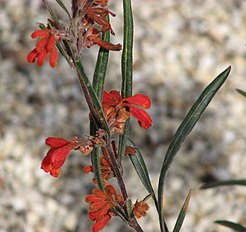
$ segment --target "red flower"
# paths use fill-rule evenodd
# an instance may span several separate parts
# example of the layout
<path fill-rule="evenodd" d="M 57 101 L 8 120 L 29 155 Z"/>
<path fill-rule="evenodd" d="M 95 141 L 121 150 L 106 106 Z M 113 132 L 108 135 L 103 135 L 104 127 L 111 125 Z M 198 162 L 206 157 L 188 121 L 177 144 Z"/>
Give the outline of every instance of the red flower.
<path fill-rule="evenodd" d="M 122 49 L 120 48 L 123 47 L 119 44 L 112 44 L 112 43 L 101 40 L 101 31 L 100 31 L 96 28 L 92 26 L 88 29 L 87 33 L 87 38 L 86 36 L 87 42 L 87 47 L 90 47 L 96 44 L 108 50 L 118 51 Z"/>
<path fill-rule="evenodd" d="M 102 179 L 102 180 L 105 185 L 109 179 L 114 176 L 109 163 L 106 158 L 102 156 L 101 158 L 100 156 L 100 167 Z M 93 172 L 93 169 L 91 165 L 87 165 L 89 166 L 85 166 L 83 170 L 85 172 L 83 173 L 88 173 Z M 94 183 L 96 184 L 96 180 L 94 177 L 93 182 Z"/>
<path fill-rule="evenodd" d="M 102 103 L 105 116 L 111 125 L 110 121 L 117 122 L 117 120 L 121 123 L 126 121 L 129 117 L 129 116 L 130 115 L 126 113 L 128 112 L 138 120 L 140 126 L 146 129 L 150 127 L 152 124 L 152 120 L 148 113 L 144 110 L 138 107 L 139 106 L 145 109 L 146 109 L 150 108 L 151 104 L 151 102 L 148 96 L 141 94 L 137 94 L 133 96 L 125 98 L 121 98 L 119 91 L 113 90 L 109 92 L 105 91 L 104 90 Z"/>
<path fill-rule="evenodd" d="M 43 160 L 41 166 L 42 169 L 46 172 L 50 172 L 50 175 L 57 178 L 60 172 L 60 168 L 64 163 L 71 150 L 76 148 L 78 143 L 76 140 L 68 140 L 61 138 L 48 137 L 45 142 L 46 144 L 47 145 L 51 147 L 47 154 Z"/>
<path fill-rule="evenodd" d="M 123 204 L 124 202 L 122 196 L 118 194 L 117 193 L 113 186 L 109 185 L 108 184 L 105 188 L 105 192 L 102 191 L 98 189 L 93 189 L 92 194 L 87 196 L 85 201 L 89 203 L 89 217 L 92 221 L 96 221 L 92 228 L 92 232 L 97 232 L 103 229 L 108 222 L 111 218 L 111 217 L 115 215 L 111 210 L 111 208 L 115 206 L 119 203 Z"/>
<path fill-rule="evenodd" d="M 81 42 L 78 43 L 79 48 L 77 49 L 80 50 L 80 47 L 86 47 L 90 48 L 92 46 L 96 44 L 104 48 L 104 49 L 117 51 L 121 50 L 122 45 L 118 44 L 113 44 L 109 42 L 103 41 L 101 38 L 102 34 L 108 31 L 113 35 L 115 34 L 110 24 L 107 20 L 108 15 L 114 16 L 116 15 L 104 7 L 106 7 L 108 3 L 108 0 L 100 0 L 90 1 L 82 0 L 80 1 L 72 1 L 72 9 L 74 18 L 81 18 L 80 24 L 80 28 L 78 30 L 77 40 Z"/>
<path fill-rule="evenodd" d="M 89 21 L 95 22 L 101 26 L 101 30 L 99 31 L 103 32 L 110 31 L 110 33 L 114 35 L 114 31 L 112 29 L 110 24 L 106 19 L 107 15 L 112 14 L 110 15 L 115 16 L 115 14 L 108 10 L 104 8 L 100 7 L 90 7 L 86 12 L 86 17 L 88 18 L 88 22 Z"/>
<path fill-rule="evenodd" d="M 45 29 L 47 30 L 37 30 L 32 33 L 31 37 L 34 39 L 38 37 L 41 37 L 37 43 L 35 48 L 29 53 L 27 57 L 27 61 L 30 63 L 34 63 L 37 60 L 38 67 L 43 65 L 45 60 L 50 52 L 50 56 L 49 61 L 51 67 L 53 68 L 55 67 L 57 63 L 58 53 L 56 47 L 56 38 L 54 34 L 52 33 L 50 29 Z"/>

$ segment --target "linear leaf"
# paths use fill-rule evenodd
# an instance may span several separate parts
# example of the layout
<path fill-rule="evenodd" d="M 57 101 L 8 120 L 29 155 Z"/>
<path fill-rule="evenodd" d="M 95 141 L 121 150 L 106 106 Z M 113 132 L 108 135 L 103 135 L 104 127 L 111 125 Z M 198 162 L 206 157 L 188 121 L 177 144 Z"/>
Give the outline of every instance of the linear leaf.
<path fill-rule="evenodd" d="M 104 89 L 104 85 L 107 68 L 109 55 L 109 51 L 101 47 L 100 48 L 98 53 L 96 65 L 93 78 L 93 82 L 92 85 L 94 90 L 97 95 L 99 101 L 101 102 L 102 98 L 103 91 Z M 102 39 L 104 41 L 109 42 L 110 40 L 110 34 L 111 33 L 107 32 L 103 34 Z M 109 17 L 106 18 L 109 19 Z"/>
<path fill-rule="evenodd" d="M 238 185 L 246 186 L 246 180 L 244 179 L 240 179 L 242 180 L 229 180 L 217 181 L 210 183 L 204 184 L 199 188 L 204 189 L 212 188 L 220 186 Z"/>
<path fill-rule="evenodd" d="M 56 0 L 56 1 L 67 14 L 70 20 L 71 20 L 71 16 L 68 10 L 64 4 L 61 0 Z"/>
<path fill-rule="evenodd" d="M 122 98 L 128 97 L 132 95 L 132 76 L 133 56 L 132 52 L 133 48 L 133 17 L 132 13 L 131 0 L 123 0 L 123 4 L 124 24 L 124 29 L 123 48 L 121 60 L 121 67 L 122 77 L 121 92 Z M 124 132 L 125 133 L 119 136 L 118 157 L 120 162 L 120 164 L 123 159 L 126 145 L 126 141 L 129 131 L 129 120 L 127 120 L 125 124 Z"/>
<path fill-rule="evenodd" d="M 218 224 L 234 230 L 234 231 L 241 232 L 246 232 L 246 227 L 244 227 L 241 225 L 230 221 L 224 220 L 218 220 L 213 223 L 217 223 Z"/>
<path fill-rule="evenodd" d="M 104 90 L 104 84 L 107 67 L 108 61 L 109 51 L 104 49 L 105 48 L 100 47 L 98 54 L 96 65 L 93 78 L 92 86 L 98 98 L 98 101 L 101 102 L 102 98 L 103 88 Z M 98 187 L 102 190 L 104 190 L 104 187 L 101 174 L 100 163 L 100 157 L 99 148 L 96 147 L 92 152 L 91 154 L 91 158 L 93 169 L 93 170 L 97 170 L 95 172 L 95 177 L 98 184 Z M 91 120 L 90 125 L 90 133 L 93 137 L 94 136 L 96 132 L 96 126 L 93 120 Z M 107 41 L 109 41 L 110 37 L 110 36 L 109 32 L 107 32 L 102 36 L 102 40 Z"/>
<path fill-rule="evenodd" d="M 104 191 L 104 185 L 102 179 L 100 164 L 100 149 L 99 147 L 95 147 L 93 150 L 93 154 L 91 154 L 91 159 L 93 170 L 94 176 L 97 182 L 97 184 L 100 190 Z"/>
<path fill-rule="evenodd" d="M 164 231 L 164 220 L 163 203 L 163 199 L 165 179 L 168 170 L 174 158 L 181 146 L 181 145 L 187 136 L 191 131 L 197 122 L 208 105 L 216 93 L 222 85 L 230 73 L 231 67 L 229 67 L 220 74 L 206 87 L 198 99 L 191 108 L 185 117 L 183 121 L 175 133 L 174 137 L 171 141 L 164 159 L 159 179 L 158 192 L 158 209 L 161 231 Z"/>
<path fill-rule="evenodd" d="M 174 227 L 173 232 L 179 232 L 181 228 L 185 218 L 189 203 L 191 195 L 191 189 L 188 193 L 188 194 L 182 207 L 179 214 Z"/>
<path fill-rule="evenodd" d="M 154 192 L 150 179 L 147 168 L 141 153 L 139 149 L 138 149 L 133 141 L 129 138 L 127 138 L 127 145 L 128 145 L 135 148 L 136 149 L 136 153 L 133 155 L 129 155 L 129 157 L 140 179 L 146 189 L 149 193 L 153 194 Z"/>
<path fill-rule="evenodd" d="M 236 89 L 237 92 L 243 96 L 246 97 L 246 92 L 243 91 L 239 89 Z"/>
<path fill-rule="evenodd" d="M 133 155 L 131 155 L 129 156 L 132 163 L 142 183 L 148 192 L 151 194 L 155 204 L 157 210 L 158 210 L 158 206 L 157 199 L 155 195 L 154 190 L 151 183 L 147 168 L 141 153 L 139 149 L 138 149 L 133 141 L 129 138 L 128 137 L 126 141 L 127 145 L 128 145 L 135 148 L 136 149 L 136 153 Z M 168 229 L 166 224 L 164 221 L 164 225 L 167 232 L 168 232 Z"/>
<path fill-rule="evenodd" d="M 132 207 L 133 209 L 132 201 L 129 197 L 126 201 L 125 205 L 126 207 L 126 211 L 128 219 L 131 219 L 132 217 Z"/>
<path fill-rule="evenodd" d="M 128 97 L 132 95 L 132 70 L 133 56 L 132 52 L 133 48 L 133 17 L 132 13 L 131 0 L 123 0 L 123 4 L 124 22 L 124 31 L 123 48 L 121 62 L 122 76 L 122 80 L 121 93 L 123 98 Z"/>
<path fill-rule="evenodd" d="M 52 8 L 46 0 L 42 0 L 44 3 L 51 16 L 55 22 L 58 27 L 60 28 L 60 19 Z"/>

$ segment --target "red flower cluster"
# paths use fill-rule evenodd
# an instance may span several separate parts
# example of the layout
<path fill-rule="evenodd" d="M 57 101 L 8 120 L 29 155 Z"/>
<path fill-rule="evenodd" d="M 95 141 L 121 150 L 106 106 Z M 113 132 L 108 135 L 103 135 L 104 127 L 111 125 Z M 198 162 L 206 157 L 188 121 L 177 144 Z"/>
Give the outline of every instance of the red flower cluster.
<path fill-rule="evenodd" d="M 64 163 L 71 150 L 73 150 L 76 146 L 77 148 L 78 141 L 68 140 L 61 138 L 48 137 L 45 142 L 46 144 L 47 145 L 51 147 L 47 154 L 43 160 L 41 166 L 42 169 L 46 172 L 50 172 L 50 174 L 54 177 L 58 177 L 58 176 L 60 172 L 60 168 Z"/>
<path fill-rule="evenodd" d="M 94 46 L 92 45 L 97 44 L 102 47 L 108 50 L 112 50 L 117 51 L 121 50 L 121 45 L 119 44 L 114 45 L 112 43 L 101 40 L 101 35 L 107 31 L 111 31 L 109 32 L 114 35 L 114 32 L 110 24 L 106 19 L 106 18 L 109 14 L 113 16 L 115 16 L 115 14 L 103 7 L 107 6 L 108 2 L 107 0 L 100 0 L 94 1 L 94 3 L 93 4 L 89 3 L 86 4 L 87 1 L 83 0 L 82 2 L 81 0 L 82 11 L 84 15 L 82 19 L 82 23 L 84 28 L 87 28 L 84 33 L 84 35 L 86 38 L 86 46 L 89 47 Z M 95 26 L 96 23 L 98 26 Z M 100 28 L 98 28 L 99 25 Z"/>
<path fill-rule="evenodd" d="M 112 50 L 117 51 L 121 50 L 122 45 L 118 44 L 113 44 L 109 42 L 103 41 L 101 38 L 102 34 L 108 31 L 114 35 L 114 32 L 110 24 L 107 20 L 107 16 L 110 15 L 114 16 L 116 15 L 104 7 L 107 6 L 108 2 L 107 0 L 98 0 L 92 1 L 84 0 L 76 1 L 72 1 L 73 18 L 69 27 L 74 29 L 69 31 L 63 24 L 59 28 L 55 25 L 55 30 L 51 30 L 50 27 L 44 30 L 37 30 L 33 32 L 31 36 L 34 39 L 38 37 L 41 37 L 37 43 L 35 48 L 28 54 L 27 59 L 28 63 L 33 63 L 37 60 L 38 66 L 42 66 L 49 53 L 50 55 L 49 63 L 51 67 L 55 67 L 57 63 L 58 53 L 56 47 L 56 42 L 59 40 L 64 40 L 73 47 L 72 51 L 79 54 L 76 55 L 80 55 L 80 52 L 83 47 L 90 47 L 96 44 L 108 50 Z M 64 49 L 66 52 L 67 47 L 64 45 Z M 53 23 L 56 25 L 56 22 L 51 22 Z M 73 49 L 76 47 L 77 51 Z"/>
<path fill-rule="evenodd" d="M 86 202 L 90 203 L 89 204 L 89 217 L 92 221 L 96 221 L 92 228 L 92 232 L 97 232 L 103 229 L 108 222 L 111 218 L 113 216 L 115 216 L 111 209 L 116 206 L 120 204 L 124 204 L 124 201 L 122 196 L 116 192 L 116 191 L 113 186 L 109 185 L 105 186 L 105 192 L 102 191 L 98 189 L 94 189 L 91 194 L 86 197 Z"/>
<path fill-rule="evenodd" d="M 133 213 L 136 218 L 145 217 L 147 213 L 148 209 L 149 211 L 149 206 L 144 200 L 142 201 L 136 201 L 136 202 L 133 207 Z"/>
<path fill-rule="evenodd" d="M 148 113 L 144 110 L 140 108 L 136 107 L 137 106 L 147 109 L 151 107 L 151 102 L 148 96 L 141 94 L 137 94 L 133 96 L 125 98 L 121 98 L 119 91 L 113 90 L 109 92 L 105 91 L 104 90 L 102 104 L 105 115 L 110 126 L 111 131 L 115 131 L 119 133 L 124 133 L 124 124 L 126 120 L 130 117 L 130 115 L 134 116 L 138 121 L 140 126 L 146 129 L 152 125 L 152 120 Z"/>
<path fill-rule="evenodd" d="M 111 167 L 108 160 L 103 156 L 101 157 L 100 158 L 100 167 L 102 179 L 104 186 L 110 178 L 114 176 L 112 171 L 111 168 Z M 91 165 L 87 165 L 89 166 L 85 166 L 83 170 L 85 172 L 83 173 L 88 173 L 93 172 L 93 169 Z M 93 183 L 97 184 L 96 183 L 96 179 L 94 178 L 93 178 Z"/>
<path fill-rule="evenodd" d="M 49 61 L 51 67 L 53 68 L 55 67 L 57 63 L 58 53 L 56 47 L 56 38 L 55 36 L 50 29 L 45 29 L 47 30 L 37 30 L 32 33 L 31 37 L 34 39 L 38 37 L 41 37 L 37 43 L 35 48 L 28 54 L 27 59 L 28 63 L 33 63 L 37 60 L 38 67 L 43 65 L 45 60 L 50 52 L 50 56 Z"/>
<path fill-rule="evenodd" d="M 94 145 L 94 138 L 86 140 L 81 139 L 77 137 L 71 138 L 73 139 L 67 140 L 62 138 L 48 137 L 45 142 L 46 144 L 47 145 L 51 147 L 47 154 L 44 158 L 42 162 L 41 167 L 45 172 L 50 172 L 50 174 L 54 177 L 58 177 L 60 172 L 60 169 L 64 163 L 71 150 L 78 150 L 85 155 L 89 154 L 93 149 Z"/>

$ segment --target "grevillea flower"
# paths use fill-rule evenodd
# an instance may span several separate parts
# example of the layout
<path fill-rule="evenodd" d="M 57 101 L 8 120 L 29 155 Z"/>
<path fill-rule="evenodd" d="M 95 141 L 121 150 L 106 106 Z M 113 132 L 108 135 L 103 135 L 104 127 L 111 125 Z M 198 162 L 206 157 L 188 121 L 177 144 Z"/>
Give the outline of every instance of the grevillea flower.
<path fill-rule="evenodd" d="M 121 50 L 122 45 L 118 44 L 113 44 L 109 42 L 103 41 L 101 38 L 102 34 L 108 31 L 113 35 L 115 34 L 110 24 L 107 20 L 107 15 L 115 16 L 114 13 L 105 8 L 109 2 L 106 0 L 101 0 L 91 1 L 83 0 L 77 1 L 73 0 L 72 3 L 73 18 L 77 18 L 80 19 L 75 21 L 78 22 L 77 26 L 79 29 L 77 30 L 78 34 L 70 35 L 72 41 L 74 41 L 74 45 L 76 43 L 79 52 L 83 47 L 90 47 L 96 44 L 108 50 L 112 50 L 117 51 Z"/>
<path fill-rule="evenodd" d="M 101 33 L 97 28 L 93 27 L 91 27 L 87 32 L 87 38 L 86 36 L 87 42 L 87 47 L 90 47 L 96 44 L 106 49 L 106 50 L 110 50 L 117 51 L 121 50 L 121 47 L 123 47 L 119 44 L 113 44 L 109 42 L 103 41 L 101 38 Z"/>
<path fill-rule="evenodd" d="M 50 53 L 50 55 L 49 62 L 51 67 L 54 68 L 55 67 L 57 63 L 58 53 L 56 47 L 56 38 L 55 36 L 50 29 L 47 29 L 43 30 L 37 30 L 32 33 L 31 37 L 34 39 L 38 37 L 41 37 L 38 41 L 35 48 L 28 54 L 27 59 L 28 63 L 34 63 L 37 59 L 37 62 L 38 66 L 42 66 L 49 53 Z"/>
<path fill-rule="evenodd" d="M 146 129 L 150 127 L 152 124 L 152 120 L 148 113 L 144 110 L 150 108 L 151 104 L 151 102 L 148 96 L 141 94 L 137 94 L 133 96 L 125 98 L 122 98 L 119 92 L 120 91 L 113 90 L 109 92 L 105 91 L 104 90 L 102 104 L 104 112 L 105 115 L 110 125 L 112 125 L 116 130 L 117 131 L 122 133 L 122 131 L 117 129 L 117 126 L 122 125 L 130 116 L 130 114 L 136 118 L 137 119 L 140 126 Z M 145 109 L 140 109 L 143 108 Z"/>
<path fill-rule="evenodd" d="M 83 155 L 87 155 L 88 154 L 93 150 L 94 146 L 100 146 L 104 144 L 104 140 L 100 137 L 104 135 L 101 131 L 101 136 L 98 132 L 97 136 L 92 137 L 94 136 L 89 137 L 86 139 L 82 139 L 78 137 L 73 137 L 73 138 L 69 140 L 62 138 L 60 138 L 48 137 L 45 142 L 46 144 L 47 145 L 51 147 L 44 159 L 43 159 L 41 167 L 45 172 L 50 172 L 51 175 L 57 178 L 60 172 L 60 168 L 64 163 L 71 150 L 76 150 L 80 151 Z"/>
<path fill-rule="evenodd" d="M 149 206 L 144 200 L 142 201 L 136 201 L 136 202 L 133 207 L 133 213 L 136 218 L 145 217 L 147 213 L 148 209 L 149 211 Z"/>
<path fill-rule="evenodd" d="M 100 167 L 102 179 L 104 186 L 110 178 L 114 176 L 113 171 L 112 173 L 111 167 L 108 160 L 104 157 L 102 157 L 104 156 L 100 157 Z M 85 166 L 83 170 L 85 172 L 83 173 L 88 173 L 93 172 L 93 167 L 90 165 L 86 166 Z M 96 183 L 96 179 L 94 178 L 93 178 L 93 183 L 97 184 Z"/>
<path fill-rule="evenodd" d="M 50 172 L 50 174 L 54 177 L 58 177 L 60 170 L 61 167 L 64 163 L 71 150 L 72 150 L 78 147 L 78 140 L 68 140 L 61 138 L 48 137 L 45 142 L 49 147 L 50 145 L 50 149 L 45 157 L 42 162 L 41 167 L 45 172 Z"/>
<path fill-rule="evenodd" d="M 88 213 L 89 218 L 93 221 L 95 221 L 95 223 L 92 228 L 92 232 L 97 232 L 103 229 L 108 222 L 111 218 L 113 216 L 115 216 L 111 209 L 119 204 L 123 204 L 124 203 L 123 198 L 120 194 L 118 194 L 112 185 L 108 185 L 106 186 L 105 187 L 105 192 L 102 191 L 98 189 L 94 189 L 91 194 L 86 197 L 86 202 L 90 203 L 89 204 L 89 215 Z"/>

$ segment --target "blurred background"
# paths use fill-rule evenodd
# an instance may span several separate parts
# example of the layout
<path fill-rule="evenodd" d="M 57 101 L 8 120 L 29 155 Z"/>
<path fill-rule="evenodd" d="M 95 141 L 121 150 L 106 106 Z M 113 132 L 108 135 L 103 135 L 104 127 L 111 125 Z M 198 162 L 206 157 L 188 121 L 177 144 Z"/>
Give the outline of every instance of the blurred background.
<path fill-rule="evenodd" d="M 144 130 L 132 119 L 131 135 L 136 144 L 140 147 L 148 167 L 155 189 L 158 183 L 158 176 L 168 144 L 186 113 L 204 88 L 216 76 L 231 64 L 232 70 L 230 76 L 183 145 L 170 169 L 166 184 L 165 205 L 165 212 L 168 226 L 172 229 L 187 192 L 192 188 L 192 195 L 188 212 L 182 231 L 189 232 L 225 232 L 230 230 L 212 223 L 214 220 L 225 219 L 246 225 L 246 192 L 244 187 L 221 187 L 216 189 L 203 191 L 199 189 L 201 183 L 225 179 L 246 179 L 246 119 L 246 99 L 236 92 L 236 88 L 246 91 L 245 75 L 246 71 L 246 0 L 164 0 L 160 1 L 146 0 L 133 0 L 135 27 L 134 64 L 134 93 L 143 93 L 151 97 L 153 105 L 149 112 L 155 124 L 148 130 Z M 59 178 L 53 178 L 40 169 L 41 162 L 48 149 L 44 143 L 46 137 L 51 136 L 69 138 L 76 135 L 81 136 L 88 133 L 88 110 L 77 82 L 75 74 L 61 57 L 55 70 L 49 67 L 48 62 L 42 67 L 26 63 L 26 55 L 37 43 L 29 36 L 37 27 L 36 22 L 46 23 L 48 14 L 41 0 L 0 0 L 0 181 L 0 232 L 83 232 L 90 231 L 91 223 L 87 217 L 87 205 L 83 199 L 94 187 L 91 182 L 92 175 L 84 175 L 81 169 L 90 162 L 90 157 L 83 157 L 78 153 L 74 153 L 69 156 Z M 120 88 L 120 60 L 121 52 L 111 52 L 106 85 L 107 90 Z M 142 199 L 148 194 L 142 187 L 130 163 L 126 160 L 126 182 L 133 201 Z M 122 43 L 122 4 L 111 0 L 110 9 L 118 15 L 110 20 L 116 33 L 112 41 L 116 43 Z M 151 208 L 148 217 L 138 220 L 146 232 L 159 232 L 157 214 L 150 200 Z M 98 47 L 83 50 L 83 62 L 88 76 L 92 75 Z M 113 232 L 118 231 L 129 231 L 118 218 L 114 218 L 103 231 Z M 70 0 L 63 0 L 69 8 Z M 49 1 L 56 7 L 55 1 Z"/>

